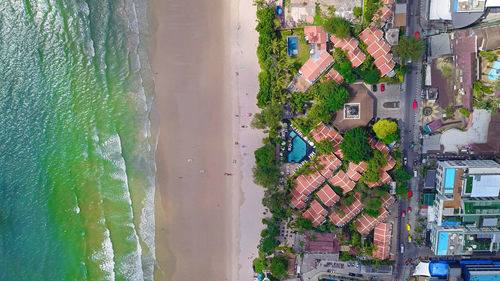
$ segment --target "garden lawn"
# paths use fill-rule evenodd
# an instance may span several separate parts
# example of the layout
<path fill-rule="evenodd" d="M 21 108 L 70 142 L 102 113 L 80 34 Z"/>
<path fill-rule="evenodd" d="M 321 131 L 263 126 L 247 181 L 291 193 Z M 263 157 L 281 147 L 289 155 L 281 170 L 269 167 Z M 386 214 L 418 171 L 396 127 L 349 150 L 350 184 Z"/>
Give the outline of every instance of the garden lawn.
<path fill-rule="evenodd" d="M 284 30 L 280 31 L 281 39 L 285 41 L 286 44 L 287 36 L 298 36 L 299 40 L 299 52 L 298 56 L 288 57 L 289 60 L 293 63 L 294 67 L 298 70 L 309 58 L 309 44 L 306 43 L 304 35 L 303 29 L 294 29 L 292 35 L 292 32 L 288 30 Z"/>

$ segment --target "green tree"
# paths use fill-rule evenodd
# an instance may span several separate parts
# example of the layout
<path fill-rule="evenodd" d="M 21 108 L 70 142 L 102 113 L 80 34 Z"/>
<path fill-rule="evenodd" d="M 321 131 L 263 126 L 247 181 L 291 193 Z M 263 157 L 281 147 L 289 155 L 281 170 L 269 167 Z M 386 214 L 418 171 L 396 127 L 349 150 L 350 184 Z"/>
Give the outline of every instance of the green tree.
<path fill-rule="evenodd" d="M 491 62 L 494 62 L 495 60 L 495 54 L 493 52 L 489 51 L 480 51 L 479 53 L 481 57 L 483 57 L 487 60 Z"/>
<path fill-rule="evenodd" d="M 310 100 L 306 94 L 302 93 L 293 93 L 290 99 L 289 98 L 289 103 L 292 107 L 292 110 L 295 112 L 305 113 L 305 102 Z"/>
<path fill-rule="evenodd" d="M 339 63 L 343 61 L 345 61 L 344 60 L 346 56 L 346 52 L 340 48 L 334 48 L 333 55 L 334 61 Z"/>
<path fill-rule="evenodd" d="M 277 184 L 280 178 L 279 167 L 276 161 L 274 146 L 271 144 L 267 144 L 262 147 L 256 150 L 254 153 L 256 161 L 256 166 L 253 168 L 254 182 L 264 187 L 270 187 Z"/>
<path fill-rule="evenodd" d="M 368 183 L 375 183 L 379 181 L 381 176 L 380 171 L 380 169 L 386 165 L 387 165 L 387 161 L 384 154 L 380 151 L 375 149 L 373 158 L 368 161 L 367 164 L 367 168 L 365 172 L 363 173 L 361 178 L 363 182 Z"/>
<path fill-rule="evenodd" d="M 365 130 L 361 127 L 357 127 L 346 131 L 344 135 L 344 141 L 340 144 L 343 154 L 344 154 L 344 158 L 355 163 L 358 163 L 362 161 L 367 161 L 373 158 L 373 150 L 368 142 Z"/>
<path fill-rule="evenodd" d="M 373 125 L 373 130 L 377 136 L 379 138 L 385 142 L 383 143 L 390 143 L 395 140 L 399 138 L 397 122 L 391 121 L 387 119 L 382 119 L 378 121 Z"/>
<path fill-rule="evenodd" d="M 262 273 L 266 268 L 267 267 L 265 258 L 257 257 L 259 258 L 254 259 L 253 261 L 253 265 L 255 269 L 255 272 L 260 273 Z"/>
<path fill-rule="evenodd" d="M 322 155 L 324 154 L 328 155 L 335 152 L 334 151 L 333 143 L 327 139 L 322 139 L 316 146 L 316 151 L 318 155 Z"/>
<path fill-rule="evenodd" d="M 278 242 L 272 237 L 268 236 L 262 240 L 262 242 L 259 248 L 260 248 L 260 250 L 266 253 L 270 253 L 272 250 L 278 246 Z"/>
<path fill-rule="evenodd" d="M 296 222 L 295 222 L 297 227 L 302 230 L 312 230 L 313 228 L 312 222 L 309 220 L 301 216 L 297 218 Z"/>
<path fill-rule="evenodd" d="M 397 45 L 394 47 L 393 52 L 398 56 L 399 56 L 404 59 L 409 59 L 416 60 L 422 56 L 424 52 L 424 45 L 423 41 L 419 40 L 414 37 L 411 37 L 407 39 L 406 37 L 402 37 Z"/>
<path fill-rule="evenodd" d="M 332 188 L 336 194 L 342 196 L 343 192 L 342 188 L 337 186 L 333 186 L 333 188 Z"/>
<path fill-rule="evenodd" d="M 374 13 L 376 13 L 382 4 L 380 1 L 381 0 L 367 0 L 363 3 L 365 4 L 364 9 L 365 9 L 363 17 L 363 23 L 366 27 L 367 26 L 372 22 L 372 20 Z"/>
<path fill-rule="evenodd" d="M 277 135 L 278 131 L 281 127 L 280 122 L 283 116 L 283 109 L 281 105 L 277 104 L 271 104 L 266 106 L 265 106 L 261 112 L 255 114 L 253 119 L 250 125 L 254 128 L 259 129 L 265 129 L 264 133 L 269 133 L 270 137 L 274 137 Z"/>
<path fill-rule="evenodd" d="M 346 60 L 343 60 L 345 61 L 335 63 L 334 65 L 334 69 L 339 72 L 344 79 L 344 81 L 348 84 L 352 83 L 356 80 L 356 76 L 353 72 L 353 70 L 350 61 Z"/>
<path fill-rule="evenodd" d="M 361 7 L 354 7 L 353 10 L 353 14 L 355 18 L 360 18 L 362 15 L 363 11 Z"/>
<path fill-rule="evenodd" d="M 270 268 L 271 274 L 276 277 L 281 277 L 285 276 L 287 264 L 287 259 L 284 257 L 280 256 L 276 256 L 272 258 Z"/>
<path fill-rule="evenodd" d="M 337 37 L 343 39 L 347 38 L 350 34 L 350 23 L 344 19 L 340 17 L 333 16 L 328 18 L 324 21 L 324 25 L 325 31 L 331 34 L 333 34 Z"/>
<path fill-rule="evenodd" d="M 409 172 L 408 173 L 404 167 L 398 167 L 394 172 L 394 177 L 395 181 L 399 183 L 403 183 L 411 179 L 411 175 Z"/>

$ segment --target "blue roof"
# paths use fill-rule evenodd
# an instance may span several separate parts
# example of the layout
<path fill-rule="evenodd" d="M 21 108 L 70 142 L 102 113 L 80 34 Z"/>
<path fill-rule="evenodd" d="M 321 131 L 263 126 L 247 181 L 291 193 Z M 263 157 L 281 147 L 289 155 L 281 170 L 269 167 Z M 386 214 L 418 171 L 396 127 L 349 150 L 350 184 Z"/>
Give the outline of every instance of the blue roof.
<path fill-rule="evenodd" d="M 431 262 L 429 266 L 429 270 L 431 274 L 431 276 L 436 276 L 440 277 L 443 276 L 447 276 L 449 271 L 449 267 L 447 263 L 441 263 Z"/>

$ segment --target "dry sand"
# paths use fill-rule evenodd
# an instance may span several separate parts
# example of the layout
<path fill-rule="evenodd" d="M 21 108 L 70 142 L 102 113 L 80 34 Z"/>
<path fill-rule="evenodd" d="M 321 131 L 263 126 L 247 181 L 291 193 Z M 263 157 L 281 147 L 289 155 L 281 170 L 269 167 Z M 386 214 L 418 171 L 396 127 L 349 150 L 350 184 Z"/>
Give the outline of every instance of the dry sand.
<path fill-rule="evenodd" d="M 256 57 L 257 37 L 255 30 L 255 8 L 249 0 L 243 2 L 224 0 L 203 1 L 197 0 L 154 0 L 151 8 L 154 37 L 152 64 L 155 81 L 156 103 L 159 115 L 160 131 L 157 156 L 158 174 L 158 186 L 156 194 L 156 249 L 157 267 L 155 271 L 155 280 L 253 280 L 251 262 L 256 255 L 263 209 L 261 205 L 263 189 L 252 182 L 251 171 L 254 162 L 253 151 L 261 145 L 262 133 L 242 126 L 247 126 L 251 119 L 246 113 L 256 113 L 257 74 L 259 70 Z M 225 171 L 233 173 L 232 177 L 224 176 Z M 235 140 L 239 142 L 239 146 L 234 145 Z"/>

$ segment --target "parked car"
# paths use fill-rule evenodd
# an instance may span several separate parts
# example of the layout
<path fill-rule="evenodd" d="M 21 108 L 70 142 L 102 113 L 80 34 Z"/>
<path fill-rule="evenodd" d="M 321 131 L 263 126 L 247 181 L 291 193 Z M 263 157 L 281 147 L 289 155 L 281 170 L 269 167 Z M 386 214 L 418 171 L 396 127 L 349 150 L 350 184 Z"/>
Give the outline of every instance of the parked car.
<path fill-rule="evenodd" d="M 419 31 L 415 31 L 415 37 L 416 39 L 420 39 L 420 35 Z"/>
<path fill-rule="evenodd" d="M 372 86 L 372 92 L 376 92 L 377 90 L 377 86 L 378 85 L 374 84 Z"/>
<path fill-rule="evenodd" d="M 385 85 L 383 84 L 381 84 L 380 87 L 381 92 L 384 92 L 385 90 Z"/>
<path fill-rule="evenodd" d="M 405 217 L 405 212 L 403 209 L 401 212 L 401 217 Z"/>
<path fill-rule="evenodd" d="M 411 228 L 410 224 L 405 225 L 407 226 L 407 230 L 410 231 L 411 229 Z"/>
<path fill-rule="evenodd" d="M 408 236 L 408 242 L 411 243 L 412 241 L 412 237 L 410 236 Z"/>
<path fill-rule="evenodd" d="M 412 196 L 413 195 L 411 190 L 408 190 L 408 197 L 411 198 Z"/>
<path fill-rule="evenodd" d="M 356 276 L 355 273 L 349 273 L 348 275 L 353 277 Z"/>
<path fill-rule="evenodd" d="M 417 109 L 418 105 L 416 100 L 413 100 L 413 109 Z"/>
<path fill-rule="evenodd" d="M 407 265 L 409 265 L 411 263 L 412 259 L 413 258 L 408 258 L 405 263 Z"/>
<path fill-rule="evenodd" d="M 410 143 L 409 147 L 410 149 L 414 148 L 415 144 L 413 141 L 411 142 Z"/>
<path fill-rule="evenodd" d="M 404 253 L 404 245 L 402 242 L 400 245 L 400 252 L 401 254 Z"/>
<path fill-rule="evenodd" d="M 407 210 L 408 213 L 411 213 L 412 212 L 412 208 L 410 207 L 408 207 Z"/>
<path fill-rule="evenodd" d="M 408 161 L 407 157 L 404 157 L 403 160 L 404 166 L 408 165 L 407 164 L 407 159 Z"/>

